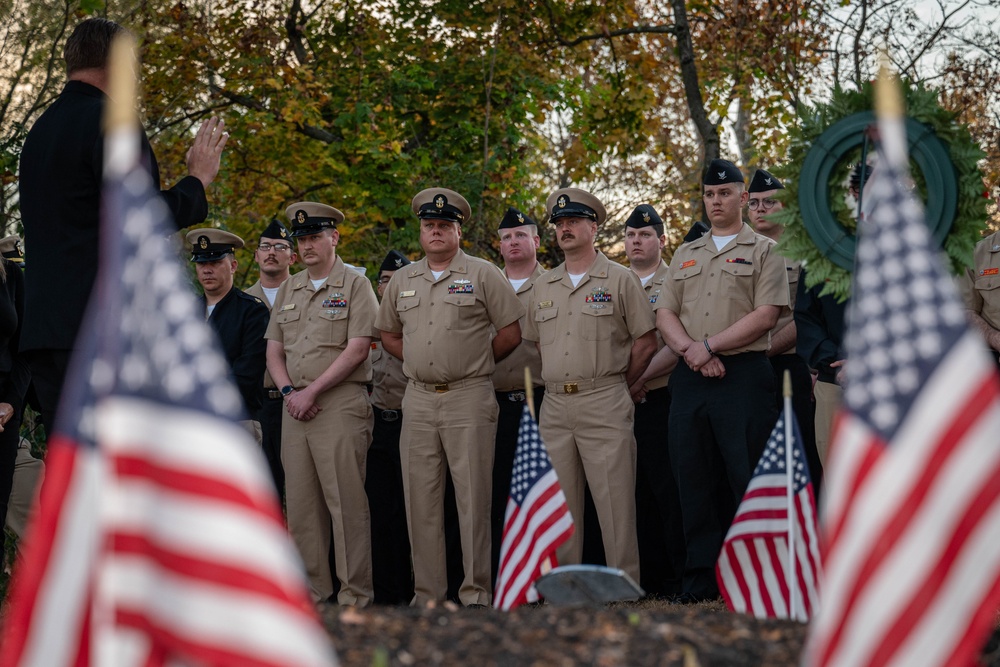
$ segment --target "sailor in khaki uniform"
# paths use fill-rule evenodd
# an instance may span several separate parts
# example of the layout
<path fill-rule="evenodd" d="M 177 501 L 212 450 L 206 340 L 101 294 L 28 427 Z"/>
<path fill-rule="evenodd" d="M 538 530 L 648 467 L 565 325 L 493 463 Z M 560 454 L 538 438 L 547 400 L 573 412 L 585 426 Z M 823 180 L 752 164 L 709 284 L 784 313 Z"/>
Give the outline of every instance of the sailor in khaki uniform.
<path fill-rule="evenodd" d="M 777 387 L 781 387 L 782 380 L 785 370 L 789 372 L 792 385 L 792 404 L 800 432 L 814 491 L 818 499 L 822 483 L 822 464 L 816 447 L 815 426 L 815 405 L 812 398 L 812 379 L 807 363 L 796 351 L 797 329 L 794 319 L 794 310 L 801 270 L 801 262 L 784 258 L 790 303 L 788 307 L 781 310 L 777 323 L 771 333 L 771 343 L 767 355 L 773 369 Z M 772 218 L 783 210 L 783 203 L 773 197 L 784 187 L 780 180 L 763 169 L 757 169 L 748 188 L 748 216 L 754 231 L 778 243 L 785 227 Z M 780 390 L 775 394 L 777 410 L 782 410 L 783 400 Z"/>
<path fill-rule="evenodd" d="M 970 323 L 982 336 L 996 360 L 1000 350 L 1000 232 L 995 232 L 978 243 L 974 249 L 973 266 L 966 270 L 960 281 L 964 301 Z"/>
<path fill-rule="evenodd" d="M 521 417 L 526 398 L 524 382 L 526 366 L 530 371 L 534 389 L 533 394 L 535 409 L 538 415 L 544 394 L 539 350 L 533 342 L 523 340 L 511 354 L 498 363 L 492 378 L 499 410 L 493 471 L 492 516 L 492 541 L 491 560 L 494 584 L 498 568 L 500 549 Z M 501 254 L 504 260 L 504 273 L 526 310 L 535 280 L 544 272 L 535 257 L 540 243 L 537 224 L 532 218 L 512 207 L 507 210 L 498 227 Z M 519 323 L 524 331 L 523 316 Z"/>
<path fill-rule="evenodd" d="M 345 218 L 339 210 L 319 203 L 299 202 L 286 209 L 306 270 L 291 277 L 279 288 L 267 333 L 268 370 L 285 398 L 286 412 L 282 425 L 281 455 L 286 477 L 286 502 L 289 530 L 305 562 L 314 600 L 324 601 L 334 593 L 329 561 L 332 521 L 336 571 L 341 585 L 336 601 L 343 605 L 367 606 L 373 600 L 369 508 L 364 486 L 367 452 L 371 441 L 372 413 L 365 384 L 372 378 L 368 355 L 377 304 L 370 282 L 346 265 L 335 253 L 339 235 L 335 226 Z"/>
<path fill-rule="evenodd" d="M 407 528 L 400 453 L 400 441 L 402 421 L 402 402 L 407 382 L 401 360 L 385 351 L 376 328 L 373 335 L 369 356 L 373 374 L 370 398 L 374 415 L 372 443 L 368 453 L 366 485 L 372 521 L 372 558 L 375 599 L 376 604 L 406 604 L 413 598 L 413 581 L 410 558 L 410 545 Z M 377 290 L 380 298 L 384 298 L 386 288 L 393 274 L 412 263 L 397 250 L 390 250 L 380 265 Z"/>
<path fill-rule="evenodd" d="M 259 280 L 244 292 L 260 299 L 268 309 L 272 308 L 279 288 L 290 276 L 290 268 L 297 258 L 288 229 L 278 219 L 273 219 L 261 234 L 254 257 L 259 269 Z M 262 447 L 280 497 L 284 498 L 284 472 L 281 466 L 280 455 L 281 422 L 284 411 L 282 395 L 269 374 L 265 371 L 263 405 L 259 413 L 262 432 Z"/>
<path fill-rule="evenodd" d="M 714 568 L 724 537 L 777 418 L 774 376 L 765 355 L 769 345 L 769 333 L 789 298 L 783 258 L 774 252 L 774 242 L 755 233 L 741 218 L 748 197 L 741 171 L 729 161 L 713 160 L 705 174 L 703 197 L 712 232 L 679 248 L 673 256 L 664 289 L 654 307 L 662 338 L 682 359 L 671 376 L 671 403 L 668 446 L 681 501 L 687 553 L 682 596 L 691 601 L 718 597 Z"/>
<path fill-rule="evenodd" d="M 631 271 L 609 260 L 593 246 L 597 228 L 607 218 L 603 204 L 591 194 L 573 187 L 555 191 L 547 200 L 547 211 L 567 261 L 536 279 L 526 321 L 524 337 L 539 344 L 546 390 L 539 421 L 540 430 L 575 522 L 575 533 L 558 551 L 559 564 L 578 564 L 582 558 L 584 489 L 589 484 L 599 519 L 608 566 L 621 568 L 638 583 L 639 573 L 635 508 L 636 445 L 633 430 L 634 404 L 628 390 L 645 369 L 656 348 L 653 316 L 638 278 Z"/>
<path fill-rule="evenodd" d="M 636 403 L 634 429 L 637 449 L 636 504 L 637 530 L 641 575 L 640 584 L 647 594 L 665 597 L 679 594 L 685 557 L 683 533 L 678 493 L 670 465 L 667 443 L 668 418 L 670 402 L 669 376 L 679 359 L 657 333 L 657 351 L 647 368 L 630 389 Z M 647 295 L 651 311 L 663 289 L 668 267 L 661 257 L 666 241 L 664 225 L 656 210 L 650 204 L 641 204 L 633 210 L 625 224 L 625 250 L 630 268 L 640 280 Z"/>
<path fill-rule="evenodd" d="M 524 311 L 509 283 L 493 264 L 468 256 L 460 250 L 461 224 L 472 216 L 470 205 L 460 194 L 443 188 L 430 188 L 415 195 L 411 208 L 420 220 L 420 242 L 427 256 L 392 275 L 376 321 L 386 351 L 402 359 L 404 372 L 409 379 L 403 402 L 403 426 L 400 446 L 415 582 L 414 605 L 445 600 L 447 586 L 443 513 L 446 470 L 450 470 L 456 493 L 465 576 L 458 596 L 465 605 L 490 604 L 490 515 L 493 450 L 498 409 L 490 379 L 496 361 L 510 353 L 522 339 L 518 320 Z"/>

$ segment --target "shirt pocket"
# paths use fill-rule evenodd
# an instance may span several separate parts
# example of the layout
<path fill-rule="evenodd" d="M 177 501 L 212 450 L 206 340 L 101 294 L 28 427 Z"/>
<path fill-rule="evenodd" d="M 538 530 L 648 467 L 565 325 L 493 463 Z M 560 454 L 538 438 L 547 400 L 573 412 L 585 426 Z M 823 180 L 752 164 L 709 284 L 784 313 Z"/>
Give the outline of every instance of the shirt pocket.
<path fill-rule="evenodd" d="M 596 341 L 605 341 L 610 339 L 614 325 L 614 303 L 597 303 L 595 304 L 585 304 L 581 310 L 581 335 L 585 340 Z"/>
<path fill-rule="evenodd" d="M 286 341 L 293 339 L 297 336 L 299 328 L 299 324 L 301 312 L 296 310 L 290 310 L 288 311 L 280 311 L 275 314 L 275 318 L 281 329 L 283 339 Z"/>
<path fill-rule="evenodd" d="M 417 329 L 419 324 L 418 317 L 418 312 L 415 310 L 419 304 L 419 297 L 413 296 L 398 299 L 396 305 L 396 311 L 402 323 L 402 331 L 405 335 L 411 333 Z"/>
<path fill-rule="evenodd" d="M 981 315 L 989 324 L 994 325 L 1000 321 L 1000 276 L 981 276 L 976 278 L 974 285 L 976 290 L 983 301 L 982 311 Z"/>
<path fill-rule="evenodd" d="M 476 316 L 479 310 L 475 308 L 476 302 L 476 295 L 466 294 L 452 294 L 442 297 L 446 306 L 446 326 L 448 330 L 461 331 L 473 328 L 476 322 Z"/>
<path fill-rule="evenodd" d="M 318 316 L 321 323 L 321 331 L 324 340 L 318 341 L 320 344 L 325 343 L 337 347 L 342 347 L 346 343 L 348 334 L 348 309 L 325 310 L 321 311 Z"/>
<path fill-rule="evenodd" d="M 554 342 L 556 334 L 557 324 L 558 307 L 548 307 L 544 308 L 536 309 L 534 313 L 534 319 L 539 338 L 539 345 L 548 345 Z"/>
<path fill-rule="evenodd" d="M 681 302 L 688 302 L 696 300 L 700 297 L 702 280 L 699 277 L 704 267 L 699 265 L 685 269 L 681 269 L 675 272 L 671 276 L 672 280 L 677 281 L 674 283 L 675 291 L 680 293 L 681 298 Z"/>
<path fill-rule="evenodd" d="M 722 276 L 722 282 L 721 287 L 724 295 L 730 299 L 748 303 L 753 303 L 754 277 L 754 266 L 736 263 L 726 263 L 721 266 Z"/>

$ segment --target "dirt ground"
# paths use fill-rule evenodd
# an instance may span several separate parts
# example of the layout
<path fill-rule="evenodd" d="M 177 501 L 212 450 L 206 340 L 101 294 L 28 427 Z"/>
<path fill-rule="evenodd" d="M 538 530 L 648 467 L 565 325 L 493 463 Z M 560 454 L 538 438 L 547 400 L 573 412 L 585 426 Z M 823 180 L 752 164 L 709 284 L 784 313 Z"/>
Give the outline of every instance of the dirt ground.
<path fill-rule="evenodd" d="M 778 667 L 797 665 L 807 627 L 788 621 L 763 621 L 726 611 L 722 602 L 685 606 L 653 601 L 599 608 L 538 606 L 521 608 L 509 613 L 488 609 L 465 609 L 449 603 L 434 609 L 421 610 L 404 607 L 376 607 L 363 610 L 329 607 L 322 614 L 343 665 L 381 667 L 391 665 L 599 665 L 706 667 L 737 665 Z M 985 649 L 981 665 L 1000 665 L 997 633 Z"/>

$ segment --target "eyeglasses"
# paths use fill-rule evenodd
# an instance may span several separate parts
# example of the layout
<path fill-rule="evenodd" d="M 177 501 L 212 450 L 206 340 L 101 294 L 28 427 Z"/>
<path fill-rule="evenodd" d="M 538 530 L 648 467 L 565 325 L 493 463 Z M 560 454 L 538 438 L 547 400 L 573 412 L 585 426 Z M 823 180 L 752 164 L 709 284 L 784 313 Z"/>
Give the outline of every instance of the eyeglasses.
<path fill-rule="evenodd" d="M 272 244 L 264 242 L 258 244 L 258 249 L 265 252 L 269 252 L 273 249 L 277 252 L 286 252 L 291 251 L 291 246 L 284 244 Z"/>
<path fill-rule="evenodd" d="M 766 211 L 772 210 L 778 202 L 777 200 L 769 198 L 763 199 L 750 199 L 748 203 L 748 210 L 757 210 L 760 206 Z"/>
<path fill-rule="evenodd" d="M 386 284 L 391 280 L 391 276 L 382 276 L 378 278 L 377 283 L 380 285 Z"/>

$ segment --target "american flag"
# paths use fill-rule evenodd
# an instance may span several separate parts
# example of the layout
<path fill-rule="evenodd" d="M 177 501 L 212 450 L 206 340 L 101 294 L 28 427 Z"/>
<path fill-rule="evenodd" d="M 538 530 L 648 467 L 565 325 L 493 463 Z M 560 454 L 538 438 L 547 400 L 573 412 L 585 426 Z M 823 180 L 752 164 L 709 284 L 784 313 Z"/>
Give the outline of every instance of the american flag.
<path fill-rule="evenodd" d="M 905 187 L 907 163 L 901 119 L 879 121 L 882 150 L 865 195 L 873 206 L 861 229 L 847 339 L 847 381 L 844 406 L 834 426 L 822 519 L 824 555 L 823 598 L 806 647 L 807 665 L 973 665 L 991 627 L 1000 599 L 1000 383 L 982 340 L 967 327 L 961 302 L 925 226 L 922 207 Z"/>
<path fill-rule="evenodd" d="M 227 378 L 226 365 L 167 238 L 169 214 L 145 171 L 134 167 L 116 177 L 112 172 L 104 182 L 104 233 L 100 272 L 88 323 L 84 325 L 49 446 L 46 477 L 37 514 L 15 575 L 1 663 L 45 667 L 81 664 L 126 666 L 186 664 L 258 666 L 336 664 L 336 656 L 309 600 L 301 562 L 287 534 L 270 477 L 251 437 L 236 421 L 243 418 L 240 394 Z"/>
<path fill-rule="evenodd" d="M 814 494 L 794 413 L 787 410 L 778 419 L 725 539 L 716 568 L 716 574 L 720 590 L 730 609 L 742 613 L 751 613 L 759 618 L 780 618 L 807 621 L 818 602 L 817 582 L 820 566 L 819 544 Z M 791 415 L 792 443 L 786 442 L 786 420 Z M 790 531 L 794 559 L 791 567 L 789 557 Z M 792 463 L 790 474 L 786 460 L 790 448 Z M 791 477 L 791 499 L 789 495 L 789 473 Z M 793 513 L 789 520 L 789 504 Z"/>
<path fill-rule="evenodd" d="M 573 534 L 574 525 L 564 496 L 544 445 L 540 437 L 537 424 L 525 405 L 520 424 L 509 499 L 507 504 L 494 602 L 496 608 L 506 610 L 540 599 L 533 583 L 546 571 L 556 565 L 556 549 Z"/>

